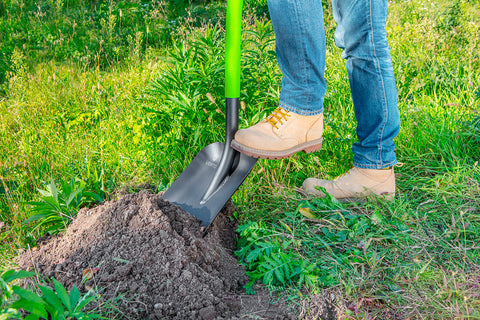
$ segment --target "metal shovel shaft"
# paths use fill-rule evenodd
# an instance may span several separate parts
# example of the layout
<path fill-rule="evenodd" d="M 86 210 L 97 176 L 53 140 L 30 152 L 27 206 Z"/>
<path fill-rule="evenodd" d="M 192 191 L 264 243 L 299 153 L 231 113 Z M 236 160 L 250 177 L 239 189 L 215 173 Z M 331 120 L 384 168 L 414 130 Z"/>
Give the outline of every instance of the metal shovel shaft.
<path fill-rule="evenodd" d="M 201 202 L 201 204 L 208 200 L 211 195 L 216 191 L 222 182 L 232 169 L 232 167 L 236 153 L 237 153 L 234 149 L 229 146 L 234 137 L 235 132 L 238 130 L 238 118 L 239 98 L 226 98 L 226 122 L 225 143 L 223 152 L 221 160 L 216 172 L 205 193 Z"/>

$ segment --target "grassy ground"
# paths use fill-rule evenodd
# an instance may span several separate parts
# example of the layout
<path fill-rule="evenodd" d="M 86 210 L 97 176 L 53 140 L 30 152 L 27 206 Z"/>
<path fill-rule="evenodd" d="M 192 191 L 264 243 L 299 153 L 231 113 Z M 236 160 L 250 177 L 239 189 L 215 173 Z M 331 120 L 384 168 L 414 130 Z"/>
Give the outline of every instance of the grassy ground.
<path fill-rule="evenodd" d="M 324 287 L 337 292 L 337 303 L 344 306 L 345 317 L 353 319 L 427 319 L 480 318 L 480 246 L 480 55 L 480 8 L 476 1 L 391 1 L 388 28 L 399 94 L 402 128 L 396 140 L 398 159 L 405 165 L 397 168 L 397 197 L 391 204 L 372 198 L 361 204 L 339 204 L 332 200 L 304 199 L 293 190 L 308 176 L 332 178 L 348 170 L 352 162 L 351 145 L 355 140 L 355 122 L 344 63 L 333 43 L 334 24 L 329 6 L 325 5 L 328 42 L 325 147 L 313 155 L 300 154 L 281 161 L 260 161 L 234 197 L 244 236 L 239 255 L 248 261 L 250 276 L 277 288 L 289 288 L 291 295 L 299 297 L 298 286 L 311 293 Z M 127 8 L 123 2 L 99 2 L 95 5 L 82 2 L 40 1 L 38 6 L 27 1 L 8 1 L 0 5 L 2 35 L 11 35 L 2 41 L 0 116 L 0 269 L 10 268 L 17 249 L 33 244 L 44 229 L 21 223 L 31 215 L 29 201 L 42 199 L 37 191 L 53 178 L 59 183 L 76 179 L 75 186 L 93 192 L 100 198 L 115 196 L 113 191 L 147 182 L 165 189 L 206 143 L 223 140 L 223 5 L 214 3 L 194 7 L 182 18 L 169 6 L 147 6 L 142 2 Z M 267 18 L 262 18 L 265 2 L 251 0 L 244 21 L 244 35 L 241 127 L 253 124 L 274 109 L 278 98 L 280 75 L 275 59 L 272 27 Z M 27 33 L 33 25 L 38 32 Z"/>

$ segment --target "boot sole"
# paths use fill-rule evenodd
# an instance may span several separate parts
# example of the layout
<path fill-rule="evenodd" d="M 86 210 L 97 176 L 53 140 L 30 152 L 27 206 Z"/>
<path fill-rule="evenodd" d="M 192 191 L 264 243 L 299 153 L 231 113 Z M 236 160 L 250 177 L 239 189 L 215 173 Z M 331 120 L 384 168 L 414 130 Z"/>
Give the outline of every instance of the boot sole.
<path fill-rule="evenodd" d="M 290 157 L 294 154 L 301 151 L 308 154 L 319 150 L 322 148 L 323 138 L 313 140 L 282 151 L 273 151 L 257 149 L 248 147 L 233 140 L 231 143 L 231 147 L 236 150 L 251 157 L 265 159 L 284 159 Z"/>
<path fill-rule="evenodd" d="M 352 197 L 338 198 L 336 199 L 340 202 L 357 202 L 362 203 L 366 202 L 368 198 L 374 197 L 381 198 L 389 202 L 394 200 L 395 196 L 395 192 L 392 193 L 386 193 L 378 195 L 379 194 L 373 194 L 362 197 Z"/>

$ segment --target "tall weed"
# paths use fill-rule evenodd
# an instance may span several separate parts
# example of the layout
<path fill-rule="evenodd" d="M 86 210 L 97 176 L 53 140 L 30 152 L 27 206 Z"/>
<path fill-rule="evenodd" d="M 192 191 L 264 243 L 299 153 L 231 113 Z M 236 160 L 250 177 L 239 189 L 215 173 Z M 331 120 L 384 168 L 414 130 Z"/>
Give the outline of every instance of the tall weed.
<path fill-rule="evenodd" d="M 202 147 L 211 142 L 224 140 L 223 136 L 225 119 L 224 106 L 224 32 L 219 25 L 198 28 L 186 39 L 175 42 L 169 56 L 170 65 L 155 80 L 151 81 L 145 92 L 149 103 L 144 109 L 147 113 L 149 121 L 144 128 L 153 139 L 149 149 L 152 157 L 158 157 L 159 150 L 169 149 L 174 155 L 181 155 L 181 159 L 158 160 L 178 173 Z M 245 126 L 262 118 L 274 107 L 276 102 L 271 99 L 277 95 L 279 77 L 278 68 L 275 63 L 273 47 L 273 31 L 270 23 L 266 20 L 255 20 L 253 24 L 244 25 L 244 45 L 242 59 L 241 106 L 241 125 Z"/>
<path fill-rule="evenodd" d="M 87 203 L 96 202 L 100 202 L 104 200 L 103 196 L 87 190 L 84 182 L 76 179 L 72 179 L 68 182 L 60 182 L 60 189 L 52 178 L 48 184 L 45 184 L 45 189 L 38 189 L 40 196 L 39 201 L 28 202 L 31 208 L 31 215 L 24 223 L 36 222 L 35 228 L 46 226 L 45 230 L 51 234 L 55 234 L 60 231 L 65 230 L 67 226 L 77 214 L 79 209 Z"/>

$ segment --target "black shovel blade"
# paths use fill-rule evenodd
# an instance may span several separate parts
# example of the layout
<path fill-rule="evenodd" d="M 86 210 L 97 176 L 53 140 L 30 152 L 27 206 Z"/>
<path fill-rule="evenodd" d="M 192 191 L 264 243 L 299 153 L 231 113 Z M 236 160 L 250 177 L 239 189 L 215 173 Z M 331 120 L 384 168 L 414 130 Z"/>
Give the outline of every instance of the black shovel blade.
<path fill-rule="evenodd" d="M 206 199 L 203 199 L 206 191 L 216 172 L 221 160 L 224 149 L 224 143 L 218 142 L 206 146 L 202 149 L 163 195 L 162 198 L 167 200 L 180 206 L 187 212 L 200 219 L 203 225 L 207 228 L 212 222 L 226 203 L 240 186 L 248 175 L 258 159 L 247 156 L 236 151 L 235 158 L 231 171 L 220 184 L 213 194 Z"/>

